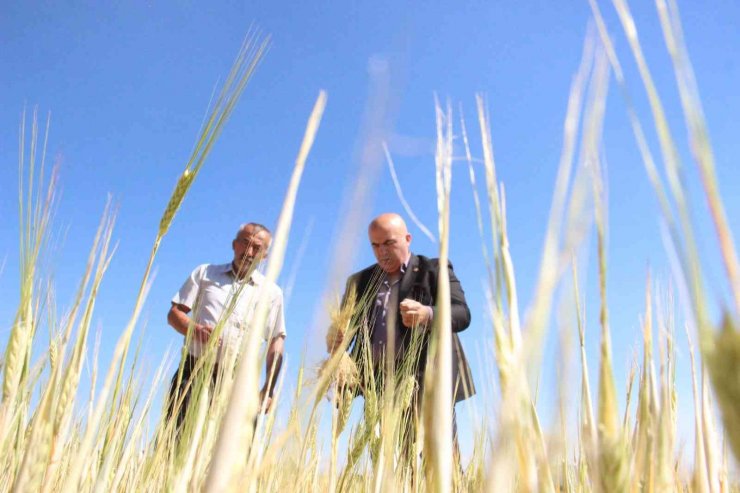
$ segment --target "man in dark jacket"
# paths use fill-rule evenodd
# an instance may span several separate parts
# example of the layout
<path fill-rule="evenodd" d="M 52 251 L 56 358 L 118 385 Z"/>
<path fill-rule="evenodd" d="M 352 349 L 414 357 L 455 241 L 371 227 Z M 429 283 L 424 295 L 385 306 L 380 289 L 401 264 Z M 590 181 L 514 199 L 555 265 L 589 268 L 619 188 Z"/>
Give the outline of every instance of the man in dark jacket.
<path fill-rule="evenodd" d="M 416 389 L 413 401 L 418 404 L 417 395 L 423 397 L 424 377 L 435 312 L 439 266 L 438 260 L 410 253 L 411 236 L 403 219 L 396 213 L 385 213 L 376 218 L 369 224 L 368 235 L 377 263 L 354 274 L 348 278 L 343 304 L 352 301 L 358 313 L 359 327 L 350 343 L 350 352 L 358 367 L 361 385 L 367 385 L 370 369 L 375 382 L 382 382 L 387 369 L 405 367 L 416 379 Z M 457 334 L 470 325 L 470 314 L 461 285 L 449 264 L 452 342 L 452 364 L 453 402 L 460 402 L 475 393 L 469 367 Z M 327 342 L 331 350 L 343 341 L 340 335 Z M 349 293 L 354 293 L 356 300 L 348 300 Z"/>

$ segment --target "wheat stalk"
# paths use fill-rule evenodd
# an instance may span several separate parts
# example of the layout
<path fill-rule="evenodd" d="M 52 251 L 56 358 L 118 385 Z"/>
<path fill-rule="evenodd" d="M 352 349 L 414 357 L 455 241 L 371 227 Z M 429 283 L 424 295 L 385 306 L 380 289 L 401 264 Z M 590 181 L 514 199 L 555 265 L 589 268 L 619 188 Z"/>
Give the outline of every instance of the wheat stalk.
<path fill-rule="evenodd" d="M 234 467 L 238 463 L 233 454 L 233 449 L 246 450 L 253 433 L 251 421 L 258 411 L 257 392 L 248 392 L 242 393 L 232 393 L 229 402 L 213 453 L 213 458 L 205 486 L 206 491 L 223 491 L 227 488 L 231 488 L 235 472 Z M 322 91 L 318 97 L 311 115 L 299 153 L 274 238 L 266 275 L 267 282 L 274 282 L 281 268 L 298 188 L 307 157 L 316 135 L 326 102 L 326 94 Z M 250 330 L 245 339 L 235 380 L 235 387 L 241 389 L 256 389 L 258 375 L 257 356 L 259 330 Z M 266 319 L 267 305 L 263 295 L 258 304 L 251 324 L 261 324 Z M 247 489 L 251 490 L 254 486 L 253 480 Z"/>

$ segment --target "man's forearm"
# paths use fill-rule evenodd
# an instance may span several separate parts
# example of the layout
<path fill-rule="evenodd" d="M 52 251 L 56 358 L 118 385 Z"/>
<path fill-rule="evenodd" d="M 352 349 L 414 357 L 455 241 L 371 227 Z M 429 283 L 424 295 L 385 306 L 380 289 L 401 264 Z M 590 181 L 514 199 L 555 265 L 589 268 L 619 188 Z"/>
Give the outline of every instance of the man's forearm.
<path fill-rule="evenodd" d="M 277 379 L 282 365 L 284 341 L 282 336 L 278 336 L 271 341 L 266 357 L 266 379 L 264 388 L 269 396 L 272 396 Z"/>
<path fill-rule="evenodd" d="M 456 303 L 451 305 L 451 328 L 452 332 L 460 332 L 469 327 L 471 318 L 468 306 L 464 303 Z"/>
<path fill-rule="evenodd" d="M 167 317 L 169 325 L 173 327 L 177 332 L 183 335 L 187 335 L 187 331 L 190 324 L 191 320 L 188 314 L 181 310 L 175 307 L 173 307 L 168 314 L 168 317 Z"/>
<path fill-rule="evenodd" d="M 470 311 L 466 301 L 464 291 L 459 280 L 452 269 L 452 265 L 449 264 L 450 291 L 451 311 L 451 315 L 452 321 L 451 328 L 453 332 L 459 332 L 464 330 L 470 325 L 471 317 Z"/>

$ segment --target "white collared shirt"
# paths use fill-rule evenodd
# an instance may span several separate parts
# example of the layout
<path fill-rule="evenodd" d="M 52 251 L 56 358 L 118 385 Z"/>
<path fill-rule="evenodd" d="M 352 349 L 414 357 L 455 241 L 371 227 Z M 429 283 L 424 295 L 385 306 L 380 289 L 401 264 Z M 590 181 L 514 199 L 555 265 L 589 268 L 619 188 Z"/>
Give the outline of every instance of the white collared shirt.
<path fill-rule="evenodd" d="M 233 272 L 232 265 L 228 264 L 204 264 L 197 267 L 172 299 L 173 303 L 186 306 L 192 310 L 190 314 L 197 323 L 215 327 L 223 316 L 227 316 L 221 335 L 222 349 L 219 350 L 218 358 L 221 362 L 223 350 L 231 350 L 239 347 L 242 337 L 251 324 L 260 296 L 267 296 L 268 316 L 262 335 L 265 340 L 286 334 L 284 316 L 282 290 L 275 284 L 269 281 L 256 269 L 248 280 L 238 280 Z M 192 356 L 200 357 L 206 344 L 192 338 L 187 349 Z M 234 304 L 231 313 L 224 313 L 229 309 L 235 295 L 239 295 Z"/>

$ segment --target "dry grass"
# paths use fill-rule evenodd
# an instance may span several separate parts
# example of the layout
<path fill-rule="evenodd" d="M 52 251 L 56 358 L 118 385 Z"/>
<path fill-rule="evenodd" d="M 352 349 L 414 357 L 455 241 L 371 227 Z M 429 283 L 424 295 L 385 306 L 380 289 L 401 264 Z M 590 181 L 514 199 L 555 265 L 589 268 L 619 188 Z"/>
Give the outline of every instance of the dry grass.
<path fill-rule="evenodd" d="M 40 360 L 31 362 L 31 348 L 41 344 L 37 332 L 50 291 L 38 268 L 46 248 L 54 205 L 54 174 L 45 178 L 45 139 L 40 147 L 36 114 L 27 140 L 25 119 L 21 124 L 19 205 L 20 231 L 20 301 L 2 359 L 3 392 L 0 407 L 0 490 L 27 491 L 403 491 L 670 491 L 722 492 L 736 490 L 729 472 L 730 452 L 740 460 L 740 285 L 737 255 L 716 181 L 711 149 L 674 2 L 657 0 L 659 16 L 675 72 L 692 146 L 735 306 L 727 308 L 717 331 L 710 320 L 710 301 L 697 248 L 682 164 L 626 1 L 613 0 L 644 85 L 661 147 L 661 162 L 653 157 L 597 2 L 591 2 L 599 37 L 586 39 L 581 64 L 573 79 L 563 131 L 563 145 L 543 247 L 535 294 L 522 316 L 506 223 L 506 193 L 497 176 L 489 118 L 483 97 L 476 98 L 482 160 L 475 158 L 461 113 L 460 128 L 471 183 L 475 189 L 475 164 L 483 164 L 491 239 L 484 238 L 485 214 L 477 193 L 474 198 L 490 297 L 489 312 L 494 343 L 492 352 L 500 397 L 494 413 L 478 426 L 472 455 L 464 472 L 457 469 L 452 451 L 449 277 L 442 268 L 423 402 L 417 403 L 418 386 L 410 363 L 420 341 L 410 347 L 411 357 L 394 367 L 395 378 L 375 381 L 367 353 L 354 360 L 346 353 L 351 339 L 369 337 L 359 320 L 370 299 L 358 299 L 352 291 L 332 313 L 327 342 L 330 353 L 314 379 L 301 367 L 287 422 L 276 427 L 274 412 L 260 415 L 256 389 L 260 362 L 256 331 L 221 369 L 215 385 L 210 384 L 216 346 L 210 346 L 190 379 L 191 400 L 179 437 L 173 424 L 151 408 L 154 396 L 164 385 L 165 363 L 158 370 L 147 394 L 139 382 L 138 350 L 130 345 L 150 280 L 150 270 L 159 246 L 267 45 L 255 35 L 247 40 L 210 113 L 194 151 L 166 204 L 129 322 L 120 337 L 104 375 L 92 364 L 93 392 L 83 415 L 79 390 L 97 294 L 114 251 L 111 241 L 115 212 L 106 206 L 74 301 L 63 318 L 48 317 L 53 332 Z M 642 358 L 633 366 L 626 393 L 627 408 L 620 412 L 609 326 L 607 237 L 609 212 L 600 143 L 610 74 L 614 74 L 677 258 L 677 282 L 688 287 L 692 318 L 687 321 L 687 336 L 696 327 L 699 359 L 690 342 L 694 419 L 694 453 L 688 471 L 679 466 L 675 331 L 670 295 L 661 294 L 647 276 L 642 331 Z M 543 371 L 542 347 L 550 327 L 556 290 L 565 285 L 573 272 L 573 327 L 579 343 L 580 393 L 571 399 L 561 384 L 559 429 L 543 429 L 533 380 Z M 592 392 L 586 348 L 586 318 L 578 282 L 576 254 L 590 235 L 595 235 L 598 256 L 600 342 L 597 397 Z M 436 168 L 440 265 L 448 265 L 450 196 L 456 119 L 450 105 L 437 105 Z M 299 184 L 327 99 L 322 92 L 311 115 L 279 220 L 267 277 L 276 280 L 281 268 Z M 321 412 L 332 413 L 328 458 L 319 435 Z M 348 416 L 360 390 L 365 401 L 362 419 L 350 425 Z M 721 412 L 724 447 L 713 412 L 715 400 Z M 578 410 L 578 423 L 573 430 L 565 416 L 569 408 Z M 252 324 L 266 316 L 263 303 Z M 636 382 L 634 415 L 629 405 Z M 287 399 L 278 387 L 275 400 Z"/>

